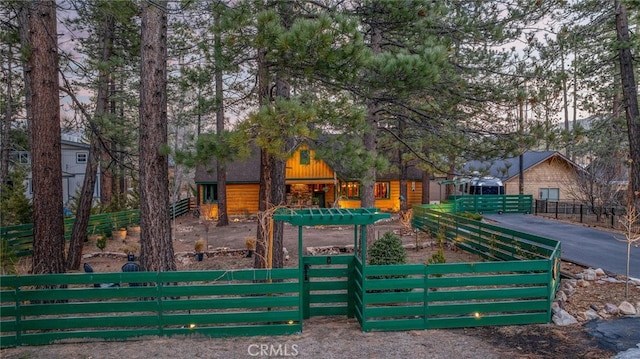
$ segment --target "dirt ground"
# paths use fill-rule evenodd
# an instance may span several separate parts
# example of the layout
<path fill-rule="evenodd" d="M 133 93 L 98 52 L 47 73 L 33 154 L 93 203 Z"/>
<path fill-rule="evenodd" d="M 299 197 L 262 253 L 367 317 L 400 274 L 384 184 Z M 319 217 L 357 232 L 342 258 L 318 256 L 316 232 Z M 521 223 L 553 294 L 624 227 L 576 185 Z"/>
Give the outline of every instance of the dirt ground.
<path fill-rule="evenodd" d="M 0 352 L 1 358 L 122 358 L 155 357 L 159 358 L 196 357 L 235 358 L 272 356 L 257 349 L 265 348 L 283 356 L 311 358 L 351 358 L 365 354 L 371 358 L 398 358 L 419 357 L 442 358 L 608 358 L 615 354 L 599 344 L 581 324 L 560 327 L 552 324 L 417 331 L 361 333 L 356 320 L 339 317 L 318 317 L 305 321 L 302 334 L 282 337 L 246 337 L 226 338 L 184 337 L 162 338 L 154 337 L 118 342 L 77 342 L 34 347 L 8 348 Z M 246 239 L 255 237 L 258 222 L 250 218 L 237 219 L 228 226 L 216 227 L 215 222 L 184 216 L 173 222 L 173 238 L 178 270 L 199 270 L 227 268 L 251 268 L 254 258 L 245 258 Z M 95 272 L 118 271 L 126 261 L 126 252 L 138 253 L 138 234 L 130 232 L 125 240 L 108 239 L 105 250 L 100 251 L 92 241 L 85 243 L 83 263 L 89 263 Z M 624 283 L 604 283 L 578 288 L 576 293 L 567 300 L 565 310 L 574 315 L 594 305 L 601 308 L 606 303 L 620 304 L 624 297 Z M 390 230 L 400 235 L 406 245 L 419 244 L 420 250 L 407 249 L 409 263 L 425 263 L 436 250 L 433 240 L 413 231 L 396 218 L 375 224 L 376 237 Z M 353 244 L 353 226 L 340 227 L 328 226 L 324 227 L 305 227 L 303 231 L 304 247 L 337 247 Z M 285 266 L 292 267 L 298 264 L 298 228 L 285 224 L 284 246 L 290 254 Z M 445 252 L 446 262 L 475 261 L 476 257 L 449 247 Z M 207 256 L 199 263 L 194 256 L 194 242 L 202 237 L 207 243 Z M 579 273 L 585 268 L 569 263 L 562 263 L 563 271 L 570 273 Z M 631 295 L 628 301 L 635 304 L 640 301 L 640 289 L 631 285 Z"/>

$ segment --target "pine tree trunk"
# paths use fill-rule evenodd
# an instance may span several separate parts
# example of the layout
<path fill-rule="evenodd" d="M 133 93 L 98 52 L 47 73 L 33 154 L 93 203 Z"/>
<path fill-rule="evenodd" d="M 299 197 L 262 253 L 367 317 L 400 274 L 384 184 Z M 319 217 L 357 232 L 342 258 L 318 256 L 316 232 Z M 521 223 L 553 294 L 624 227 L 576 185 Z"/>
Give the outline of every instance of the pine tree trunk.
<path fill-rule="evenodd" d="M 216 115 L 216 132 L 220 137 L 225 130 L 224 116 L 223 73 L 220 64 L 222 61 L 222 51 L 221 36 L 219 30 L 216 30 L 214 37 L 215 54 L 216 64 L 214 77 L 215 77 L 216 104 L 217 108 Z M 226 163 L 221 158 L 217 162 L 217 191 L 218 213 L 218 219 L 217 226 L 227 226 L 229 222 L 227 210 L 226 181 Z M 216 24 L 220 21 L 219 14 L 216 13 L 215 18 Z"/>
<path fill-rule="evenodd" d="M 258 208 L 259 216 L 257 232 L 255 257 L 254 260 L 254 268 L 267 268 L 267 253 L 269 237 L 269 224 L 264 217 L 264 215 L 268 209 L 271 193 L 271 156 L 263 148 L 260 152 L 261 161 L 260 166 L 260 178 L 259 201 Z"/>
<path fill-rule="evenodd" d="M 56 6 L 55 1 L 24 2 L 26 9 L 27 32 L 23 41 L 24 49 L 28 59 L 26 82 L 30 88 L 28 103 L 31 108 L 29 121 L 30 129 L 34 224 L 33 231 L 33 257 L 32 274 L 64 273 L 64 244 L 63 203 L 61 157 L 61 136 L 58 73 L 57 34 Z"/>
<path fill-rule="evenodd" d="M 430 197 L 430 188 L 431 176 L 431 172 L 425 169 L 422 173 L 422 190 L 421 203 L 425 204 L 429 204 L 431 200 Z M 424 157 L 429 159 L 429 149 L 426 144 L 423 149 Z"/>
<path fill-rule="evenodd" d="M 95 185 L 97 178 L 97 171 L 99 163 L 99 155 L 101 151 L 98 125 L 96 120 L 107 113 L 109 102 L 109 73 L 104 69 L 99 72 L 96 106 L 93 119 L 89 119 L 91 132 L 90 150 L 85 172 L 84 179 L 79 198 L 66 261 L 66 265 L 67 269 L 79 269 L 81 262 L 84 243 L 87 233 L 92 204 Z M 112 55 L 112 47 L 115 29 L 113 16 L 107 15 L 103 25 L 102 50 L 101 61 L 108 61 Z M 111 109 L 114 113 L 113 105 Z"/>
<path fill-rule="evenodd" d="M 141 226 L 140 245 L 140 261 L 146 271 L 167 271 L 176 270 L 171 235 L 169 213 L 168 158 L 162 148 L 167 146 L 167 93 L 166 89 L 167 25 L 166 1 L 159 0 L 152 3 L 146 2 L 142 3 L 141 70 L 140 111 L 140 132 L 139 136 L 140 154 L 140 221 Z"/>
<path fill-rule="evenodd" d="M 13 60 L 13 45 L 8 43 L 8 56 L 5 57 L 7 63 L 6 90 L 6 106 L 4 116 L 2 123 L 2 128 L 0 142 L 0 185 L 4 185 L 7 181 L 9 172 L 9 162 L 10 140 L 11 124 L 13 120 L 13 106 L 12 87 L 14 86 L 13 81 L 13 70 L 12 66 Z"/>
<path fill-rule="evenodd" d="M 630 41 L 628 25 L 628 20 L 625 6 L 616 1 L 616 25 L 618 41 L 622 43 L 619 51 L 621 78 L 625 104 L 630 150 L 630 161 L 631 166 L 629 179 L 628 196 L 628 205 L 640 209 L 640 116 L 638 104 L 638 94 L 634 75 L 633 58 L 629 45 Z"/>
<path fill-rule="evenodd" d="M 263 214 L 267 210 L 270 199 L 271 190 L 270 186 L 271 182 L 270 178 L 271 174 L 269 169 L 270 165 L 270 157 L 265 150 L 260 149 L 260 183 L 258 203 L 258 210 L 259 214 Z M 263 49 L 258 49 L 257 63 L 258 79 L 258 95 L 259 105 L 263 106 L 269 103 L 269 82 L 268 69 L 266 59 L 266 51 Z M 259 220 L 257 225 L 256 242 L 256 247 L 254 259 L 254 268 L 266 268 L 266 244 L 268 240 L 268 234 L 263 223 Z"/>
<path fill-rule="evenodd" d="M 399 194 L 400 206 L 399 210 L 402 215 L 408 210 L 408 193 L 407 184 L 408 170 L 406 161 L 403 157 L 404 152 L 401 147 L 398 150 L 398 160 L 400 171 L 400 192 Z M 398 134 L 400 138 L 405 138 L 405 124 L 403 119 L 399 119 L 398 128 Z M 394 196 L 391 193 L 390 196 Z"/>

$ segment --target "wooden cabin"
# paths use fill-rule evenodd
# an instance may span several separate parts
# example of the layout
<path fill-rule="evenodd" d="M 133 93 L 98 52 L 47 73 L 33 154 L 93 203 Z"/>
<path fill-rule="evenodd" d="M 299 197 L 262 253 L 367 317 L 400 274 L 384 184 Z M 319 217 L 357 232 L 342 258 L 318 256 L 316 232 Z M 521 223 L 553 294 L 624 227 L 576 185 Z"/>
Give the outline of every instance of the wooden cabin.
<path fill-rule="evenodd" d="M 360 208 L 360 183 L 354 180 L 346 179 L 337 172 L 325 161 L 317 157 L 314 150 L 304 143 L 299 146 L 286 163 L 286 205 L 292 208 L 315 207 L 327 208 L 331 207 Z M 227 211 L 229 216 L 246 216 L 258 213 L 258 204 L 260 161 L 258 148 L 247 159 L 227 164 Z M 201 166 L 196 169 L 195 181 L 200 193 L 199 203 L 203 214 L 212 218 L 217 218 L 217 182 L 216 163 L 214 159 L 208 166 Z M 374 189 L 376 207 L 384 211 L 398 211 L 400 207 L 400 182 L 398 173 L 379 174 Z M 409 206 L 421 203 L 422 193 L 422 172 L 415 167 L 409 170 L 407 182 L 407 202 Z M 439 189 L 436 181 L 429 181 L 433 200 L 440 200 L 437 194 Z"/>

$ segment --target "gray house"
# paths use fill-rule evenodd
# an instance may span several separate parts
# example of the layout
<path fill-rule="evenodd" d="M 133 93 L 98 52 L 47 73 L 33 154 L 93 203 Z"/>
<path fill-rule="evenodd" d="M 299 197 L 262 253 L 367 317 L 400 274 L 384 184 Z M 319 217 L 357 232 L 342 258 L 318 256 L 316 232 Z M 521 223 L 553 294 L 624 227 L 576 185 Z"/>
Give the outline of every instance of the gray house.
<path fill-rule="evenodd" d="M 83 184 L 89 153 L 89 144 L 82 142 L 78 136 L 63 134 L 61 142 L 62 186 L 63 184 L 63 203 L 66 208 L 80 190 Z M 30 168 L 30 155 L 28 151 L 15 151 L 10 154 L 15 163 Z M 26 195 L 30 200 L 33 196 L 32 179 L 32 174 L 29 169 L 25 185 L 26 189 Z M 98 172 L 96 184 L 94 190 L 94 198 L 99 198 L 100 194 L 100 176 Z"/>

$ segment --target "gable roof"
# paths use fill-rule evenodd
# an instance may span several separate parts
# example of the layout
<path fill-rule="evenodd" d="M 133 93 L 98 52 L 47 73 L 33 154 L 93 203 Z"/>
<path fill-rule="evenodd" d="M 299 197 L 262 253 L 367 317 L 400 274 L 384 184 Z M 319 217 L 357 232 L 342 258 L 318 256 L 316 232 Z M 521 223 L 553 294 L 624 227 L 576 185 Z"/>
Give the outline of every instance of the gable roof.
<path fill-rule="evenodd" d="M 468 161 L 463 167 L 462 174 L 468 174 L 478 171 L 480 175 L 487 176 L 487 175 L 496 177 L 504 181 L 507 181 L 519 175 L 519 156 L 500 159 L 496 159 L 489 161 Z M 553 157 L 559 158 L 573 166 L 580 168 L 579 166 L 557 151 L 527 151 L 523 153 L 523 172 Z"/>
<path fill-rule="evenodd" d="M 227 164 L 227 182 L 236 183 L 260 183 L 260 150 L 257 146 L 252 145 L 250 154 L 245 160 L 234 161 Z M 217 161 L 214 157 L 207 164 L 197 165 L 194 179 L 196 183 L 213 183 L 217 182 L 217 174 L 216 167 Z M 336 172 L 338 178 L 345 180 L 358 180 L 350 172 L 348 168 L 335 162 L 319 158 L 327 163 L 332 170 Z M 393 162 L 390 170 L 383 173 L 377 173 L 377 181 L 393 180 L 399 179 L 398 169 L 393 168 Z M 422 180 L 422 171 L 413 163 L 408 168 L 407 180 Z M 307 143 L 313 149 L 314 143 Z"/>
<path fill-rule="evenodd" d="M 260 183 L 260 151 L 258 147 L 251 145 L 250 154 L 246 159 L 233 161 L 226 165 L 227 178 L 227 182 L 236 183 Z M 217 159 L 214 158 L 206 164 L 201 164 L 196 167 L 195 176 L 194 178 L 196 183 L 202 183 L 217 182 Z"/>

